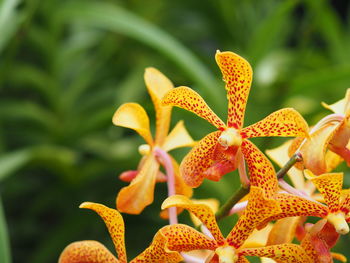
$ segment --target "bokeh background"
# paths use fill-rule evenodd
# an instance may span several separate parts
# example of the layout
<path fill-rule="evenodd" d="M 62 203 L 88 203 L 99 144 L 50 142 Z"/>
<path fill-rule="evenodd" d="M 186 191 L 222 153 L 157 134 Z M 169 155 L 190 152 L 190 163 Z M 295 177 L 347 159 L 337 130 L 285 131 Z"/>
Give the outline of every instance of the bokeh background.
<path fill-rule="evenodd" d="M 220 117 L 226 117 L 226 103 L 224 85 L 213 55 L 217 49 L 234 51 L 247 59 L 254 69 L 254 78 L 246 114 L 246 124 L 254 123 L 278 108 L 289 106 L 298 109 L 311 125 L 328 113 L 320 104 L 321 100 L 330 104 L 342 98 L 350 84 L 350 1 L 294 0 L 239 1 L 235 0 L 197 1 L 193 0 L 179 1 L 46 0 L 1 0 L 0 6 L 0 262 L 16 262 L 39 263 L 56 262 L 61 251 L 69 242 L 86 239 L 98 240 L 113 250 L 111 241 L 100 218 L 92 212 L 78 209 L 79 204 L 84 201 L 100 202 L 114 208 L 117 191 L 126 184 L 118 180 L 118 175 L 123 171 L 135 168 L 140 158 L 137 148 L 143 141 L 134 132 L 111 125 L 111 118 L 118 106 L 125 102 L 137 102 L 144 105 L 154 125 L 154 110 L 143 81 L 144 68 L 150 66 L 157 67 L 177 85 L 187 85 L 197 90 Z M 166 196 L 166 186 L 159 183 L 154 203 L 138 216 L 123 215 L 126 222 L 126 241 L 129 258 L 134 257 L 148 245 L 157 229 L 166 224 L 158 215 L 161 203 Z M 206 182 L 195 191 L 195 198 L 216 197 L 222 202 L 237 188 L 238 180 L 234 173 L 226 175 L 220 183 Z M 196 140 L 214 129 L 207 122 L 185 111 L 174 108 L 172 126 L 180 119 L 184 119 L 190 133 Z M 263 150 L 279 145 L 283 139 L 255 139 Z M 350 238 L 343 236 L 334 251 L 350 255 L 348 248 Z M 230 231 L 235 217 L 224 220 L 221 224 L 224 232 Z M 341 166 L 346 175 L 346 186 L 350 186 L 349 168 Z M 179 160 L 189 149 L 173 152 Z M 189 221 L 185 213 L 180 220 Z"/>

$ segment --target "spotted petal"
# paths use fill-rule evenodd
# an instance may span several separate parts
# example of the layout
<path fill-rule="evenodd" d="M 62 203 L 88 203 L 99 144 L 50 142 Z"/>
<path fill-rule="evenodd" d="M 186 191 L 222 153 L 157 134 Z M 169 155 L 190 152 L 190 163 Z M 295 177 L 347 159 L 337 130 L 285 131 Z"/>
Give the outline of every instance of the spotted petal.
<path fill-rule="evenodd" d="M 191 89 L 187 87 L 182 86 L 172 90 L 165 95 L 163 99 L 163 105 L 170 105 L 179 107 L 185 109 L 194 113 L 200 117 L 206 120 L 217 128 L 222 129 L 226 126 L 221 119 L 214 113 L 204 100 L 198 93 Z"/>
<path fill-rule="evenodd" d="M 167 152 L 177 148 L 186 147 L 191 147 L 195 145 L 195 142 L 189 134 L 184 125 L 184 121 L 179 121 L 173 129 L 167 136 L 162 147 L 163 150 Z"/>
<path fill-rule="evenodd" d="M 129 128 L 134 130 L 142 136 L 149 145 L 153 144 L 152 136 L 150 132 L 150 128 L 149 119 L 147 114 L 142 106 L 136 103 L 126 103 L 121 105 L 114 114 L 112 120 L 114 125 Z"/>
<path fill-rule="evenodd" d="M 80 208 L 84 208 L 94 210 L 102 218 L 105 223 L 107 227 L 114 244 L 115 248 L 117 252 L 119 261 L 122 263 L 126 263 L 127 261 L 126 253 L 125 248 L 125 244 L 124 233 L 125 231 L 123 218 L 117 210 L 109 208 L 101 204 L 93 203 L 89 202 L 85 202 L 80 205 Z"/>
<path fill-rule="evenodd" d="M 111 252 L 102 244 L 96 241 L 79 241 L 70 244 L 64 249 L 59 258 L 58 263 L 106 263 L 104 262 L 113 263 L 120 263 Z"/>
<path fill-rule="evenodd" d="M 303 118 L 297 111 L 292 108 L 286 108 L 274 112 L 262 120 L 258 122 L 243 129 L 241 133 L 243 138 L 264 137 L 278 136 L 287 137 L 293 136 L 294 137 L 304 137 L 308 136 L 308 126 L 306 122 Z"/>
<path fill-rule="evenodd" d="M 343 199 L 341 204 L 341 208 L 340 209 L 346 214 L 348 214 L 350 211 L 350 189 L 343 191 L 343 196 L 342 200 Z"/>
<path fill-rule="evenodd" d="M 245 110 L 251 85 L 253 72 L 251 67 L 249 63 L 243 58 L 236 54 L 232 52 L 223 52 L 217 51 L 215 58 L 218 65 L 222 73 L 226 86 L 228 102 L 228 115 L 227 126 L 232 127 L 238 129 L 243 126 Z"/>
<path fill-rule="evenodd" d="M 168 78 L 155 68 L 146 68 L 144 76 L 145 82 L 149 93 L 153 102 L 155 108 L 156 114 L 156 134 L 155 143 L 159 144 L 163 143 L 169 130 L 170 121 L 171 113 L 171 107 L 162 105 L 161 100 L 165 94 L 169 91 L 174 88 L 173 84 Z"/>
<path fill-rule="evenodd" d="M 139 172 L 135 179 L 127 186 L 121 189 L 121 190 L 118 194 L 116 202 L 117 204 L 117 208 L 119 211 L 131 214 L 140 214 L 145 207 L 153 202 L 154 194 L 154 189 L 157 176 L 159 168 L 159 164 L 153 155 L 154 154 L 147 155 L 147 157 L 139 171 Z"/>

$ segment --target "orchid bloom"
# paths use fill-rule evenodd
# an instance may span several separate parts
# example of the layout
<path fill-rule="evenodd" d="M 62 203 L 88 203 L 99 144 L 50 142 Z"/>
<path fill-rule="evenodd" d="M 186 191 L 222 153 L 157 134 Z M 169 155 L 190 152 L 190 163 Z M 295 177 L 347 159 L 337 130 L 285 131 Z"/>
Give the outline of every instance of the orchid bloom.
<path fill-rule="evenodd" d="M 117 208 L 119 211 L 131 214 L 140 214 L 145 207 L 153 202 L 154 189 L 156 181 L 166 181 L 167 177 L 160 172 L 159 168 L 161 164 L 166 168 L 172 166 L 175 173 L 175 181 L 176 193 L 188 196 L 192 196 L 192 189 L 187 186 L 179 174 L 179 170 L 178 165 L 174 159 L 167 155 L 168 151 L 181 147 L 192 146 L 194 142 L 186 130 L 182 121 L 179 121 L 172 131 L 168 134 L 170 122 L 171 110 L 171 106 L 161 106 L 161 98 L 169 91 L 173 89 L 173 83 L 155 68 L 147 68 L 144 76 L 146 85 L 155 107 L 156 115 L 156 132 L 155 139 L 152 138 L 148 115 L 142 106 L 136 103 L 127 103 L 120 106 L 113 116 L 113 121 L 114 125 L 129 128 L 134 130 L 142 136 L 146 143 L 139 147 L 139 151 L 143 157 L 141 160 L 137 171 L 129 171 L 122 173 L 121 179 L 125 181 L 131 181 L 131 183 L 120 191 L 117 197 Z M 169 160 L 167 165 L 164 159 Z"/>
<path fill-rule="evenodd" d="M 350 89 L 348 89 L 346 93 L 345 98 L 331 105 L 324 104 L 322 105 L 335 113 L 329 115 L 322 119 L 311 129 L 309 138 L 304 140 L 300 139 L 296 140 L 294 145 L 290 149 L 291 155 L 300 146 L 300 151 L 302 155 L 304 167 L 308 169 L 317 175 L 329 172 L 343 159 L 347 162 L 348 166 L 350 166 L 350 151 L 347 146 L 350 138 Z M 327 151 L 328 148 L 331 151 Z"/>
<path fill-rule="evenodd" d="M 206 120 L 219 130 L 209 134 L 199 141 L 199 142 L 182 161 L 180 168 L 185 181 L 190 187 L 198 187 L 205 178 L 212 180 L 217 181 L 225 174 L 239 168 L 242 183 L 247 185 L 249 183 L 244 174 L 244 158 L 247 158 L 247 148 L 251 148 L 253 144 L 246 139 L 256 137 L 283 136 L 296 136 L 303 137 L 307 136 L 308 127 L 306 122 L 298 112 L 291 108 L 282 109 L 271 114 L 264 119 L 250 126 L 243 128 L 244 115 L 251 84 L 252 80 L 252 70 L 250 65 L 246 60 L 234 53 L 230 52 L 220 52 L 218 51 L 215 58 L 218 65 L 221 70 L 226 86 L 228 102 L 228 118 L 226 124 L 215 114 L 198 93 L 187 87 L 179 87 L 168 92 L 163 99 L 163 104 L 177 106 L 192 112 Z"/>
<path fill-rule="evenodd" d="M 244 243 L 255 228 L 259 222 L 270 216 L 280 212 L 278 204 L 275 200 L 266 197 L 263 189 L 258 187 L 252 186 L 249 196 L 249 200 L 247 208 L 236 224 L 226 238 L 224 238 L 217 224 L 214 213 L 211 208 L 204 204 L 196 204 L 186 197 L 179 195 L 171 196 L 164 201 L 162 208 L 177 207 L 183 208 L 194 214 L 206 227 L 209 231 L 208 235 L 203 234 L 190 227 L 183 225 L 170 225 L 158 231 L 166 238 L 165 251 L 173 251 L 184 252 L 201 249 L 212 250 L 212 257 L 205 262 L 210 262 L 233 263 L 237 262 L 242 263 L 249 261 L 244 256 L 250 256 L 267 257 L 286 262 L 311 262 L 302 247 L 294 244 L 288 244 L 276 245 L 264 247 L 250 248 L 245 247 Z M 153 242 L 151 246 L 159 246 L 160 244 Z"/>
<path fill-rule="evenodd" d="M 79 207 L 93 210 L 104 220 L 114 244 L 118 257 L 118 259 L 103 245 L 99 242 L 90 240 L 74 242 L 67 246 L 63 251 L 60 256 L 58 263 L 127 263 L 127 259 L 124 235 L 125 231 L 123 218 L 117 210 L 109 208 L 100 204 L 88 202 L 85 202 Z M 179 262 L 181 256 L 176 252 L 166 251 L 161 247 L 157 247 L 153 246 L 152 250 L 148 249 L 131 261 L 131 263 L 152 263 L 157 262 L 161 263 L 174 262 Z M 157 239 L 160 243 L 161 240 Z"/>

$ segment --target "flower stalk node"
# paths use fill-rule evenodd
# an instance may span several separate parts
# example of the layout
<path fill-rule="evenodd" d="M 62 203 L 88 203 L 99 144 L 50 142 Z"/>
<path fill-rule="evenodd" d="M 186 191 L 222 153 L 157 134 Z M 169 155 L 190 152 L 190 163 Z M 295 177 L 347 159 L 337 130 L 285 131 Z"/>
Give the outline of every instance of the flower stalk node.
<path fill-rule="evenodd" d="M 150 154 L 151 149 L 150 145 L 146 144 L 143 144 L 139 146 L 138 149 L 139 153 L 143 156 L 145 156 L 149 154 Z"/>
<path fill-rule="evenodd" d="M 237 146 L 237 147 L 241 146 L 242 142 L 242 138 L 238 131 L 239 130 L 237 130 L 233 128 L 226 128 L 228 129 L 224 130 L 218 140 L 219 140 L 219 143 L 226 149 L 231 146 Z"/>
<path fill-rule="evenodd" d="M 219 263 L 234 263 L 238 261 L 238 256 L 234 248 L 230 246 L 225 246 L 221 247 L 218 247 L 215 251 L 219 258 Z"/>

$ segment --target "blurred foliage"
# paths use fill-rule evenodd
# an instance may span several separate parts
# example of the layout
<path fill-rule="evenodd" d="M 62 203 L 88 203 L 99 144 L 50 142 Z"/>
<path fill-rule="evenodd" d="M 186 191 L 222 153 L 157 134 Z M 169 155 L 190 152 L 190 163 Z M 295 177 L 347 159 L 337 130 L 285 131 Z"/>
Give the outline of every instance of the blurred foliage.
<path fill-rule="evenodd" d="M 197 89 L 220 116 L 225 116 L 226 109 L 224 85 L 214 59 L 215 50 L 231 50 L 243 56 L 251 63 L 254 70 L 254 81 L 247 109 L 248 124 L 257 121 L 276 109 L 286 106 L 296 107 L 312 125 L 327 112 L 320 105 L 320 101 L 331 103 L 343 97 L 350 80 L 350 6 L 348 1 L 278 0 L 256 1 L 219 0 L 198 2 L 193 0 L 181 1 L 124 1 L 0 0 L 0 7 L 0 190 L 6 216 L 0 207 L 0 262 L 11 262 L 7 245 L 9 232 L 13 261 L 33 263 L 55 262 L 64 246 L 72 241 L 84 239 L 95 239 L 112 246 L 102 221 L 94 214 L 79 210 L 78 205 L 83 201 L 95 201 L 114 207 L 116 193 L 125 183 L 119 181 L 117 175 L 123 171 L 135 168 L 139 159 L 137 147 L 141 142 L 138 136 L 128 130 L 111 126 L 111 117 L 119 104 L 130 101 L 142 103 L 154 122 L 152 106 L 143 83 L 143 71 L 146 66 L 155 66 L 172 79 L 176 85 L 187 85 Z M 155 203 L 139 216 L 125 216 L 127 249 L 130 259 L 146 247 L 157 229 L 166 223 L 158 217 L 160 204 L 166 195 L 165 185 L 158 185 Z M 196 197 L 216 197 L 223 202 L 239 183 L 236 176 L 226 175 L 220 183 L 207 182 L 194 192 Z M 212 129 L 206 122 L 182 110 L 174 109 L 173 122 L 183 118 L 193 138 L 198 139 Z M 264 149 L 276 146 L 281 140 L 257 139 L 257 143 Z M 350 255 L 346 247 L 349 237 L 344 237 L 334 251 Z M 232 218 L 221 223 L 226 232 L 232 225 Z M 349 171 L 346 167 L 346 184 L 350 185 Z M 178 151 L 174 154 L 180 158 L 187 151 Z M 187 215 L 181 215 L 181 219 L 188 220 Z"/>

